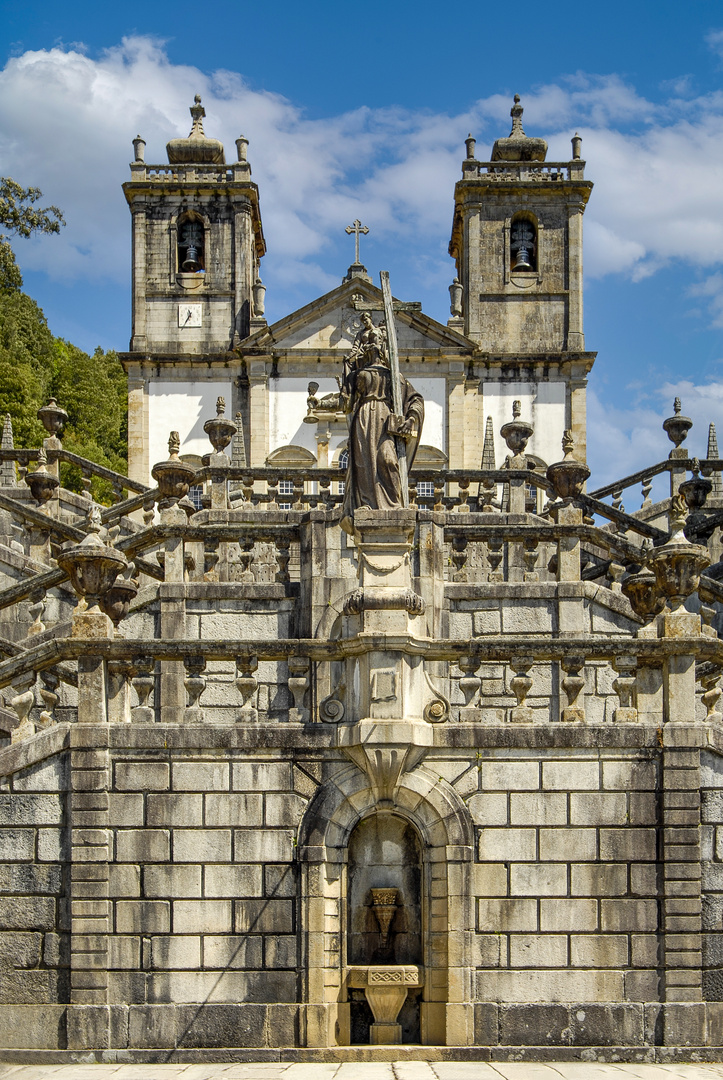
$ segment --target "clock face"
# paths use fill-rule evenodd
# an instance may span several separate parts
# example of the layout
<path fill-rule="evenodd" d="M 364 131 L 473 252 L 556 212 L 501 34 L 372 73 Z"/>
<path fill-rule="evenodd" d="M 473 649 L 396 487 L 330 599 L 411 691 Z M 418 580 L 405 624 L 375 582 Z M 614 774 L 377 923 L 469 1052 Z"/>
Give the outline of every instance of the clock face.
<path fill-rule="evenodd" d="M 178 324 L 180 328 L 193 327 L 201 327 L 202 323 L 202 305 L 195 303 L 180 303 L 178 311 Z"/>

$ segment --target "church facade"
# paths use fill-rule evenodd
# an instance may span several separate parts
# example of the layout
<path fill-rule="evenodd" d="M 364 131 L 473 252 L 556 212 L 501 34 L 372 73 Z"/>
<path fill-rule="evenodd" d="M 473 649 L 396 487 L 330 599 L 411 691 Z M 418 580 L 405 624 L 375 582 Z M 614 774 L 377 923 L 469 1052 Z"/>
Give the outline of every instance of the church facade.
<path fill-rule="evenodd" d="M 582 304 L 582 220 L 591 191 L 577 135 L 568 162 L 548 162 L 545 140 L 526 136 L 516 98 L 510 131 L 483 161 L 469 136 L 452 207 L 450 319 L 441 325 L 412 302 L 385 297 L 357 257 L 336 289 L 270 325 L 265 318 L 261 205 L 242 137 L 231 165 L 220 142 L 205 135 L 197 98 L 190 136 L 168 143 L 168 165 L 148 165 L 140 136 L 125 191 L 133 225 L 133 329 L 124 362 L 129 378 L 129 476 L 121 477 L 64 450 L 62 401 L 39 410 L 48 435 L 41 448 L 16 450 L 6 421 L 0 459 L 0 1055 L 17 1060 L 337 1060 L 422 1058 L 676 1061 L 718 1059 L 723 1045 L 723 789 L 721 483 L 714 431 L 705 458 L 692 459 L 683 445 L 691 425 L 678 402 L 665 427 L 673 446 L 668 458 L 597 490 L 586 465 L 586 380 L 596 355 L 585 350 Z M 409 475 L 384 506 L 349 502 L 350 485 L 392 436 L 397 469 L 414 439 Z M 391 408 L 385 387 L 406 381 L 414 408 Z M 67 464 L 81 469 L 86 493 L 77 496 L 61 484 Z M 355 401 L 386 416 L 379 423 L 349 418 Z M 95 505 L 90 488 L 102 481 L 109 505 Z"/>

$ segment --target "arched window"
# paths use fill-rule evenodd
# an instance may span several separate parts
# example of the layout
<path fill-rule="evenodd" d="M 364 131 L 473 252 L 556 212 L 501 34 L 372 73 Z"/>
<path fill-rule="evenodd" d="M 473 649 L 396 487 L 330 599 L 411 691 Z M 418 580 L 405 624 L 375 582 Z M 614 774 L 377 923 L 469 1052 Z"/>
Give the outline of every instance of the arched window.
<path fill-rule="evenodd" d="M 193 212 L 188 212 L 182 216 L 178 224 L 178 238 L 177 242 L 178 250 L 177 260 L 179 273 L 205 273 L 205 243 L 204 224 L 201 216 Z"/>
<path fill-rule="evenodd" d="M 349 461 L 349 451 L 345 447 L 340 454 L 337 463 L 339 470 L 345 474 L 347 470 Z M 338 495 L 344 495 L 345 491 L 345 481 L 338 481 Z"/>
<path fill-rule="evenodd" d="M 512 222 L 510 236 L 511 269 L 513 273 L 525 273 L 534 272 L 537 268 L 537 231 L 534 221 L 524 216 L 517 216 Z"/>

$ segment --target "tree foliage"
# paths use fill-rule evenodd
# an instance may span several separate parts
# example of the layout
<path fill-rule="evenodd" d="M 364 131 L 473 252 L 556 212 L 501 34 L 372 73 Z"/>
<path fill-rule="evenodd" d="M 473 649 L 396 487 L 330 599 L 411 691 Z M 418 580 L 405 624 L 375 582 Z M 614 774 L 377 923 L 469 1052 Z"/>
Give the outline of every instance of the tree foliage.
<path fill-rule="evenodd" d="M 10 178 L 0 178 L 0 424 L 5 414 L 11 415 L 16 447 L 38 447 L 47 434 L 36 414 L 52 395 L 69 415 L 62 441 L 65 448 L 98 464 L 125 474 L 127 470 L 127 381 L 116 352 L 96 349 L 92 356 L 51 333 L 41 308 L 21 290 L 23 280 L 5 231 L 16 236 L 28 237 L 35 233 L 58 233 L 65 220 L 56 206 L 37 207 L 42 194 L 38 188 L 24 188 Z M 61 469 L 62 484 L 72 490 L 82 491 L 81 469 L 64 463 Z M 92 494 L 100 501 L 107 501 L 112 493 L 110 483 L 93 478 Z"/>
<path fill-rule="evenodd" d="M 69 415 L 62 440 L 65 448 L 96 463 L 124 474 L 127 468 L 127 388 L 126 377 L 116 353 L 99 349 L 89 355 L 70 343 L 53 336 L 39 306 L 23 292 L 0 292 L 0 423 L 7 412 L 11 416 L 16 447 L 38 447 L 47 433 L 37 418 L 37 411 L 52 395 Z M 61 482 L 71 490 L 82 491 L 81 475 L 79 468 L 63 465 Z M 108 501 L 112 492 L 109 483 L 94 479 L 92 490 L 98 501 Z"/>
<path fill-rule="evenodd" d="M 19 291 L 22 287 L 22 276 L 18 266 L 14 252 L 5 233 L 26 238 L 37 232 L 46 233 L 58 233 L 65 223 L 61 212 L 56 206 L 39 207 L 35 205 L 42 196 L 42 192 L 36 187 L 23 188 L 20 184 L 8 177 L 0 177 L 0 292 L 8 292 Z"/>

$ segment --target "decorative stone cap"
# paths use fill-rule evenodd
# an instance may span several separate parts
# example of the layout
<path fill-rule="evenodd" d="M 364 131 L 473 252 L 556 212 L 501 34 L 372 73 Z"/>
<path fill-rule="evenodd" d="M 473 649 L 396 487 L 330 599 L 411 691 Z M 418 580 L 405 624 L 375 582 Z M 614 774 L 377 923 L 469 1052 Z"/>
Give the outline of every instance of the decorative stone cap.
<path fill-rule="evenodd" d="M 191 131 L 186 139 L 180 138 L 170 140 L 167 144 L 168 164 L 225 164 L 223 144 L 219 140 L 207 138 L 204 132 L 202 119 L 205 115 L 205 109 L 201 106 L 201 96 L 196 94 L 194 106 L 189 107 L 193 122 Z"/>
<path fill-rule="evenodd" d="M 547 142 L 541 138 L 533 138 L 526 136 L 522 124 L 523 108 L 520 104 L 520 95 L 515 95 L 514 104 L 511 110 L 512 124 L 512 129 L 509 137 L 496 140 L 493 147 L 491 161 L 544 161 L 547 153 Z"/>
<path fill-rule="evenodd" d="M 369 965 L 350 967 L 347 980 L 349 986 L 353 988 L 395 986 L 406 986 L 416 987 L 424 985 L 424 967 L 413 965 Z"/>

